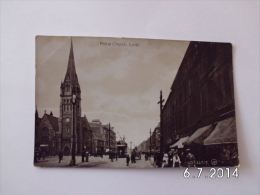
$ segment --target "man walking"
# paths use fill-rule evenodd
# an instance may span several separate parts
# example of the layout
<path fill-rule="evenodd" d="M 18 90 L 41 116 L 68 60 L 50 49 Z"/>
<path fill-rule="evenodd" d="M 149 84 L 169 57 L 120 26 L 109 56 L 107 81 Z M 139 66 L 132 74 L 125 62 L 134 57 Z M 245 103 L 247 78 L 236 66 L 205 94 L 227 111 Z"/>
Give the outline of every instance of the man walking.
<path fill-rule="evenodd" d="M 59 152 L 59 163 L 60 163 L 63 157 L 63 153 L 61 152 Z"/>
<path fill-rule="evenodd" d="M 126 166 L 130 166 L 129 165 L 130 158 L 128 154 L 126 154 Z"/>

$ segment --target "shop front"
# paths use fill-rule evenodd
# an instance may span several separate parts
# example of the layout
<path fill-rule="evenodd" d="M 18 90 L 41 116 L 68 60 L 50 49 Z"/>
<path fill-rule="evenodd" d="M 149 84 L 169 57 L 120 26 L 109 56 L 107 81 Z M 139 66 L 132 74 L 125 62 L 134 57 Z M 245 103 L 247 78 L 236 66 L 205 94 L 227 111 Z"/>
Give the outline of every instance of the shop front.
<path fill-rule="evenodd" d="M 237 141 L 236 126 L 236 122 L 235 117 L 231 117 L 218 123 L 216 127 L 212 133 L 204 140 L 204 145 L 207 146 L 208 152 L 208 156 L 211 163 L 211 165 L 218 166 L 238 166 L 239 164 L 238 152 Z"/>
<path fill-rule="evenodd" d="M 185 148 L 189 148 L 191 153 L 195 156 L 195 163 L 197 167 L 204 167 L 209 165 L 209 163 L 207 155 L 207 148 L 203 143 L 206 138 L 212 133 L 213 129 L 213 125 L 210 125 L 200 128 L 193 133 L 190 137 L 183 142 L 183 144 Z"/>

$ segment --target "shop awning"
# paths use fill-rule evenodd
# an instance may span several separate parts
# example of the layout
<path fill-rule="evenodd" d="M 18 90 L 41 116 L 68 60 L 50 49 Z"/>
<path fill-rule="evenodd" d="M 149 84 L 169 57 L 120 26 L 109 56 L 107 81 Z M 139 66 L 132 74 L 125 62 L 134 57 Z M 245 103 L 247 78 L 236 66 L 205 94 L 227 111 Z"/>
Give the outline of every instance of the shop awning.
<path fill-rule="evenodd" d="M 204 140 L 211 134 L 213 130 L 213 126 L 211 125 L 210 125 L 200 128 L 194 133 L 184 142 L 183 141 L 183 145 L 187 145 L 188 146 L 194 144 L 192 143 L 199 144 L 203 145 L 204 144 Z"/>
<path fill-rule="evenodd" d="M 181 138 L 181 139 L 171 146 L 169 147 L 171 148 L 178 147 L 179 148 L 183 148 L 184 146 L 183 147 L 183 142 L 184 142 L 190 137 L 189 136 L 185 137 Z"/>
<path fill-rule="evenodd" d="M 222 144 L 237 143 L 236 123 L 235 117 L 231 117 L 231 118 L 224 120 L 218 123 L 216 127 L 212 133 L 210 134 L 208 138 L 204 140 L 204 145 L 209 145 Z"/>

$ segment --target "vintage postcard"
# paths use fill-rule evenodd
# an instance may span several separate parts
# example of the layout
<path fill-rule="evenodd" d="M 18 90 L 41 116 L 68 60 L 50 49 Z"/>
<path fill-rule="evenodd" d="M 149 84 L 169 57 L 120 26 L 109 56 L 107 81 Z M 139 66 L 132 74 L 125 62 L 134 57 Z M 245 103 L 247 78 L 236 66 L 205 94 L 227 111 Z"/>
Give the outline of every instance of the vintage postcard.
<path fill-rule="evenodd" d="M 236 124 L 232 56 L 232 45 L 228 43 L 145 39 L 121 38 L 86 37 L 42 36 L 36 36 L 36 93 L 34 165 L 38 167 L 75 167 L 98 168 L 166 168 L 191 167 L 234 167 L 239 166 Z"/>

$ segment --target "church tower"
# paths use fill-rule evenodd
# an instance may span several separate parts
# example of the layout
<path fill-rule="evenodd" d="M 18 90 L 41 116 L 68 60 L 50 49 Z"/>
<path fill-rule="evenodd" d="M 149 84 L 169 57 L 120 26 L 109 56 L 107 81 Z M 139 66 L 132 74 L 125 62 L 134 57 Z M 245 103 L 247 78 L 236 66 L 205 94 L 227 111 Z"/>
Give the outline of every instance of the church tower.
<path fill-rule="evenodd" d="M 82 149 L 81 142 L 82 137 L 81 128 L 81 91 L 76 72 L 74 56 L 72 38 L 71 40 L 70 51 L 67 69 L 64 80 L 61 84 L 60 89 L 60 113 L 61 147 L 64 155 L 71 155 L 72 150 L 73 134 L 73 129 L 75 129 L 75 136 L 74 134 L 75 139 L 76 147 L 75 149 L 76 153 L 81 153 Z M 75 102 L 73 105 L 73 95 L 75 95 Z"/>

